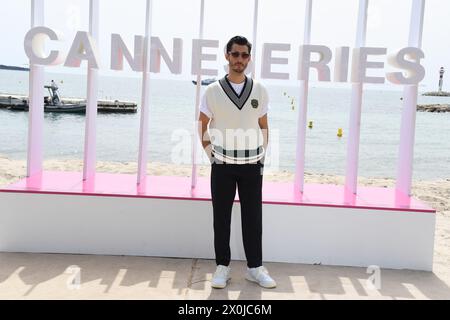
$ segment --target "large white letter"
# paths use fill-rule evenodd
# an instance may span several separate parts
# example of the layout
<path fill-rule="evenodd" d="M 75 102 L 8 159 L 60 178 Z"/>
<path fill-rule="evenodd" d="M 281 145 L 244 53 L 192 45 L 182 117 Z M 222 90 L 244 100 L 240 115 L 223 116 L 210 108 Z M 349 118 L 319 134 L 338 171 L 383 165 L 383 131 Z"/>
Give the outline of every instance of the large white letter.
<path fill-rule="evenodd" d="M 82 60 L 87 60 L 89 68 L 99 69 L 98 60 L 98 53 L 95 44 L 95 42 L 89 34 L 88 32 L 82 31 L 78 31 L 75 37 L 67 58 L 64 65 L 68 67 L 79 67 Z"/>
<path fill-rule="evenodd" d="M 265 43 L 263 46 L 263 54 L 261 74 L 261 78 L 274 79 L 289 79 L 289 73 L 281 73 L 271 72 L 271 68 L 272 64 L 284 65 L 288 65 L 288 58 L 282 58 L 272 57 L 272 51 L 290 51 L 291 45 L 289 44 Z"/>
<path fill-rule="evenodd" d="M 134 42 L 134 59 L 131 55 L 123 40 L 119 34 L 112 34 L 111 39 L 111 70 L 123 70 L 123 59 L 125 55 L 125 57 L 130 66 L 133 71 L 143 71 L 143 53 L 144 37 L 136 35 Z"/>
<path fill-rule="evenodd" d="M 349 47 L 338 47 L 336 50 L 336 54 L 334 70 L 334 81 L 337 82 L 346 82 L 347 80 L 348 75 L 349 57 Z"/>
<path fill-rule="evenodd" d="M 362 47 L 353 49 L 352 66 L 352 83 L 379 83 L 381 84 L 385 82 L 385 77 L 372 77 L 366 76 L 367 69 L 372 68 L 384 68 L 384 62 L 373 62 L 367 61 L 369 55 L 385 55 L 387 50 L 386 48 L 368 47 Z"/>
<path fill-rule="evenodd" d="M 55 41 L 60 41 L 62 37 L 55 31 L 46 27 L 40 26 L 31 29 L 27 33 L 24 40 L 24 47 L 26 54 L 30 60 L 30 64 L 45 65 L 56 65 L 61 64 L 64 60 L 64 55 L 56 50 L 52 50 L 46 58 L 44 46 L 46 38 Z"/>
<path fill-rule="evenodd" d="M 401 72 L 393 72 L 385 74 L 387 78 L 391 83 L 398 84 L 417 84 L 424 79 L 425 75 L 425 71 L 424 67 L 420 63 L 420 59 L 424 58 L 424 54 L 422 50 L 418 48 L 412 47 L 407 47 L 400 50 L 395 53 L 388 56 L 388 60 L 389 64 L 397 68 L 406 70 L 407 74 L 406 78 Z M 406 58 L 412 59 L 412 61 L 406 60 Z"/>
<path fill-rule="evenodd" d="M 201 75 L 218 76 L 218 69 L 201 69 L 202 61 L 217 61 L 217 54 L 203 54 L 202 52 L 204 47 L 217 48 L 219 47 L 219 43 L 217 40 L 213 40 L 193 39 L 192 55 L 191 74 L 194 75 L 200 74 Z"/>
<path fill-rule="evenodd" d="M 172 74 L 181 74 L 182 70 L 182 50 L 183 44 L 182 39 L 178 38 L 173 38 L 173 60 L 171 60 L 168 54 L 161 41 L 158 37 L 151 37 L 151 72 L 158 73 L 160 72 L 161 60 L 161 56 Z"/>
<path fill-rule="evenodd" d="M 331 61 L 332 53 L 328 47 L 320 45 L 300 45 L 299 65 L 299 69 L 298 80 L 309 80 L 309 72 L 310 68 L 316 68 L 318 73 L 318 81 L 330 81 L 330 70 L 327 64 Z M 319 61 L 311 61 L 311 53 L 315 52 L 319 54 Z"/>

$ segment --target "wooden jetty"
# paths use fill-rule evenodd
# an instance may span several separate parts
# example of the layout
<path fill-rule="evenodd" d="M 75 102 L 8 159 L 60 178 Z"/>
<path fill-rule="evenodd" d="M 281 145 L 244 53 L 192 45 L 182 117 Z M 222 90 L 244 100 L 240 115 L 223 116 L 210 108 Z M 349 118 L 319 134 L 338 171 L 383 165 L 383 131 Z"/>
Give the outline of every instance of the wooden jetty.
<path fill-rule="evenodd" d="M 450 112 L 450 105 L 448 104 L 424 104 L 422 105 L 418 105 L 417 107 L 417 111 L 431 112 L 435 112 L 439 113 L 444 112 Z"/>
<path fill-rule="evenodd" d="M 440 91 L 436 91 L 432 92 L 426 92 L 421 95 L 425 96 L 439 96 L 450 97 L 450 92 Z"/>

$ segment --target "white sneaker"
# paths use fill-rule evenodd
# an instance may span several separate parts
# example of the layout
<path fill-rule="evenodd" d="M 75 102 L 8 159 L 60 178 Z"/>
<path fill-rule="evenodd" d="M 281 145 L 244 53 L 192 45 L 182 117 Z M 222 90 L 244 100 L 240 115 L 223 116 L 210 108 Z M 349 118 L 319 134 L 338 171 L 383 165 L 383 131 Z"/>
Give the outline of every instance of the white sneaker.
<path fill-rule="evenodd" d="M 213 288 L 217 288 L 221 289 L 226 287 L 228 280 L 230 280 L 231 279 L 230 274 L 230 267 L 222 265 L 218 265 L 211 281 L 211 285 Z"/>
<path fill-rule="evenodd" d="M 276 287 L 276 283 L 270 276 L 267 270 L 264 266 L 259 266 L 261 267 L 253 268 L 247 268 L 246 279 L 250 281 L 258 283 L 261 286 L 265 288 L 274 288 Z"/>

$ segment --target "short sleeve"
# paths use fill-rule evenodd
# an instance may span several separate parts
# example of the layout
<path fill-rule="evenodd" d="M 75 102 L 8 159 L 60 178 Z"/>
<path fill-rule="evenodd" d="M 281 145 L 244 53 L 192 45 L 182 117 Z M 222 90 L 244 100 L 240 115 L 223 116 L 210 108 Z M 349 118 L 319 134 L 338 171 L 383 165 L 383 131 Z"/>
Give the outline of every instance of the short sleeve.
<path fill-rule="evenodd" d="M 263 117 L 270 109 L 269 104 L 269 96 L 266 88 L 264 87 L 262 87 L 262 103 L 259 117 Z"/>
<path fill-rule="evenodd" d="M 200 112 L 204 113 L 206 115 L 210 118 L 212 118 L 213 117 L 212 112 L 207 103 L 206 94 L 207 93 L 205 93 L 202 98 L 200 108 Z"/>

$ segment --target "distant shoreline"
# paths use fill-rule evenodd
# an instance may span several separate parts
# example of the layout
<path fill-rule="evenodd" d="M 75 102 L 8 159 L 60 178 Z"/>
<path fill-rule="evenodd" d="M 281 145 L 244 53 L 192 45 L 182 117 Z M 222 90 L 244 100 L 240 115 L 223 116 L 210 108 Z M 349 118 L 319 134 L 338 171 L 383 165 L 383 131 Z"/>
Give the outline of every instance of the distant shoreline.
<path fill-rule="evenodd" d="M 28 71 L 31 69 L 27 68 L 12 66 L 0 65 L 0 70 L 5 70 L 22 71 Z"/>
<path fill-rule="evenodd" d="M 450 92 L 438 91 L 439 92 L 433 91 L 435 92 L 426 92 L 421 95 L 426 96 L 437 96 L 450 97 Z"/>

